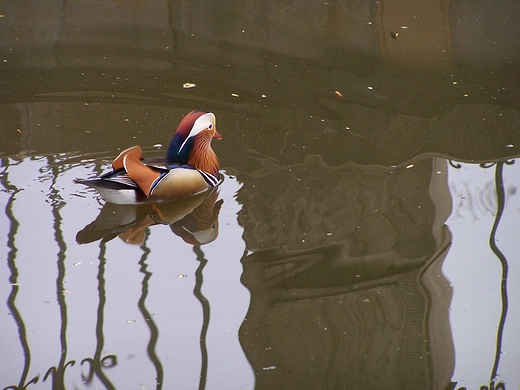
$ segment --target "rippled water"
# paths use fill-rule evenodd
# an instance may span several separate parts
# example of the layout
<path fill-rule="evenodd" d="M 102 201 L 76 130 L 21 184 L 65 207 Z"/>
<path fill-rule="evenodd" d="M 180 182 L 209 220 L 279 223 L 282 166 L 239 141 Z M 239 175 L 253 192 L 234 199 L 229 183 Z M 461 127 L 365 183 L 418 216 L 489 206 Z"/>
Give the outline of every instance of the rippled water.
<path fill-rule="evenodd" d="M 0 3 L 0 201 L 5 211 L 0 219 L 1 254 L 0 287 L 4 310 L 0 314 L 0 388 L 169 389 L 515 389 L 520 385 L 519 288 L 520 168 L 519 43 L 518 3 L 451 3 L 449 8 L 419 4 L 374 2 L 276 3 L 151 2 L 139 4 L 46 1 L 41 3 Z M 141 144 L 147 156 L 161 155 L 180 119 L 193 108 L 214 111 L 222 141 L 212 143 L 221 163 L 223 183 L 212 196 L 156 206 L 129 207 L 107 204 L 93 191 L 73 182 L 107 171 L 112 158 L 129 145 Z"/>

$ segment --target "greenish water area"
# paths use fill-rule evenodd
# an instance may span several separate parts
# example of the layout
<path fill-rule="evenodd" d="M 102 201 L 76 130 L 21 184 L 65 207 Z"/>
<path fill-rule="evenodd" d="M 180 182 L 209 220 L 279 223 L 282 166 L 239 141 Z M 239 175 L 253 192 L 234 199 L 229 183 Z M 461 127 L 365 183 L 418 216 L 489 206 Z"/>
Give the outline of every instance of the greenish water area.
<path fill-rule="evenodd" d="M 518 389 L 520 385 L 520 245 L 517 239 L 520 223 L 520 3 L 513 1 L 244 1 L 46 1 L 0 1 L 0 235 L 0 389 L 399 389 L 482 390 Z M 94 190 L 74 182 L 78 178 L 92 178 L 110 170 L 111 161 L 125 148 L 140 144 L 146 157 L 163 156 L 181 118 L 193 109 L 214 112 L 221 139 L 211 141 L 219 160 L 223 182 L 211 196 L 155 205 L 123 206 L 107 203 Z"/>

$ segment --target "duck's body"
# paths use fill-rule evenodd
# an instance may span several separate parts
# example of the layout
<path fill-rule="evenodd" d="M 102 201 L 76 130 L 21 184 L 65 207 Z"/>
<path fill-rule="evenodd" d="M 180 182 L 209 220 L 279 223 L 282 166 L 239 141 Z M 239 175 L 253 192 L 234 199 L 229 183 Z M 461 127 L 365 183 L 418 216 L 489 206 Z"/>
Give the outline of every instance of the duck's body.
<path fill-rule="evenodd" d="M 96 189 L 108 202 L 119 204 L 155 203 L 176 200 L 201 193 L 214 187 L 219 183 L 220 179 L 218 160 L 211 146 L 211 138 L 220 138 L 220 134 L 216 130 L 214 114 L 201 111 L 192 111 L 183 118 L 170 144 L 165 158 L 143 159 L 141 149 L 138 145 L 125 150 L 112 162 L 112 171 L 93 179 L 77 181 Z"/>

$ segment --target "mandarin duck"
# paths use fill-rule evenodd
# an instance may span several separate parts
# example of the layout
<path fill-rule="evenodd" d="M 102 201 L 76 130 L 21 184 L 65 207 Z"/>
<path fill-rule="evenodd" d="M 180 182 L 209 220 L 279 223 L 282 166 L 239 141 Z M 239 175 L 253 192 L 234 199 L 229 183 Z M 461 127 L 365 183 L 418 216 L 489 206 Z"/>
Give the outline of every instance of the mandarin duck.
<path fill-rule="evenodd" d="M 211 140 L 215 138 L 220 139 L 220 135 L 216 130 L 216 119 L 213 113 L 197 110 L 189 113 L 182 119 L 174 136 L 170 143 L 164 158 L 155 158 L 143 159 L 141 147 L 137 146 L 130 147 L 119 154 L 112 162 L 112 170 L 97 178 L 84 180 L 79 178 L 76 182 L 92 187 L 108 202 L 118 204 L 156 203 L 181 199 L 204 192 L 209 191 L 220 183 L 220 179 L 218 158 L 211 147 Z"/>

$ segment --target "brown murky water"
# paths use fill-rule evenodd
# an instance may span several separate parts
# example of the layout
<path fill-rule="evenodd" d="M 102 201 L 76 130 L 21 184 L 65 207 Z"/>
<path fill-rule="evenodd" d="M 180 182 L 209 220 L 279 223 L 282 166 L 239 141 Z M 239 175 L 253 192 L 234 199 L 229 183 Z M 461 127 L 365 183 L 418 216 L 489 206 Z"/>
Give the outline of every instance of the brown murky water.
<path fill-rule="evenodd" d="M 517 160 L 520 153 L 520 2 L 290 2 L 99 2 L 50 0 L 41 2 L 0 2 L 0 201 L 5 211 L 0 219 L 1 254 L 0 295 L 5 303 L 0 314 L 0 389 L 517 389 L 520 384 L 520 283 L 518 232 L 520 228 L 520 170 Z M 182 116 L 194 108 L 213 111 L 223 140 L 213 143 L 225 178 L 218 194 L 201 202 L 196 199 L 153 207 L 124 207 L 107 204 L 94 192 L 72 182 L 104 172 L 121 149 L 139 143 L 147 155 L 162 154 Z M 219 223 L 210 233 L 193 230 L 194 219 L 210 211 Z"/>

